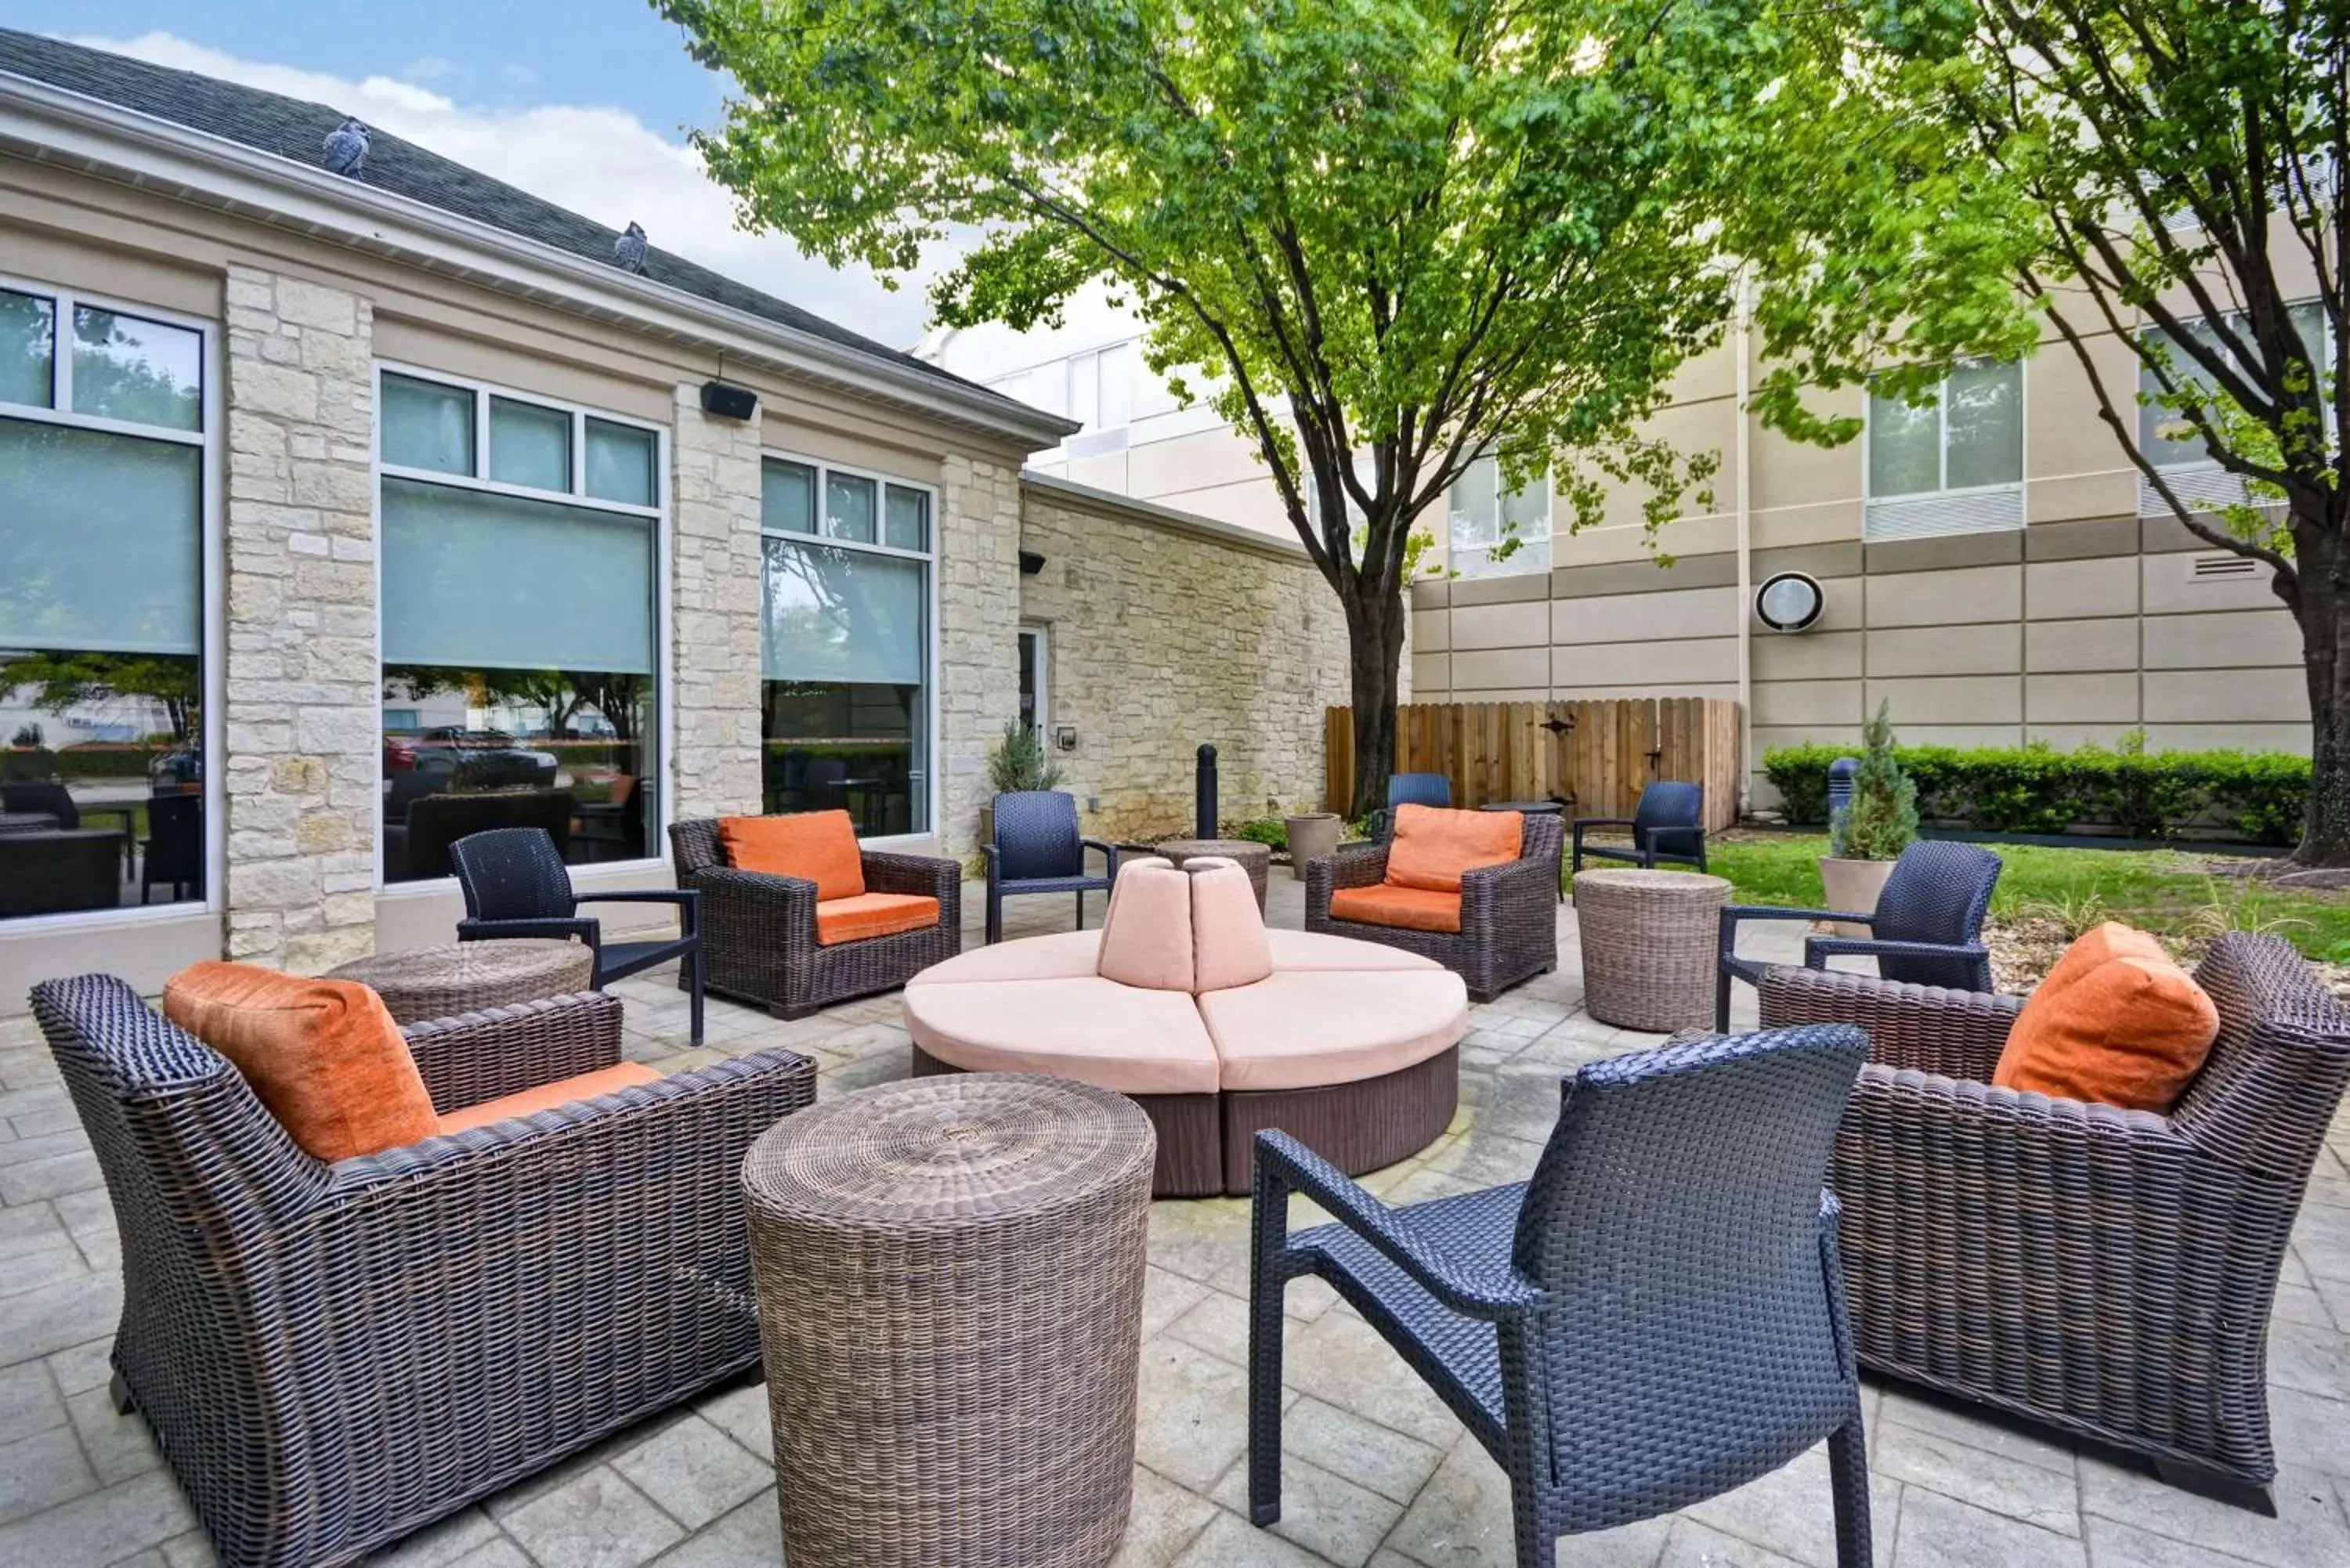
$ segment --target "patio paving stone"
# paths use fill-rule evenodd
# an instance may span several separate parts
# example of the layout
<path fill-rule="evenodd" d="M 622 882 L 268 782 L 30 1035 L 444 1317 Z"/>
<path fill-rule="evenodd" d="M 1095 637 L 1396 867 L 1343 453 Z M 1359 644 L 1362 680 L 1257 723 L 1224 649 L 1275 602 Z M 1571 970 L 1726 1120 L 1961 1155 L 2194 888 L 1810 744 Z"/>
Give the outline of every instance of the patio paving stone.
<path fill-rule="evenodd" d="M 1498 1468 L 1383 1342 L 1322 1282 L 1295 1281 L 1285 1293 L 1284 1521 L 1263 1532 L 1245 1520 L 1246 1201 L 1220 1199 L 1152 1206 L 1134 1508 L 1118 1568 L 1506 1568 L 1514 1563 L 1506 1490 Z M 2281 1518 L 2269 1520 L 2184 1493 L 2049 1433 L 1901 1390 L 1866 1390 L 1879 1568 L 2329 1568 L 2350 1559 L 2350 1115 L 2337 1121 L 2282 1280 L 2271 1358 Z M 141 1423 L 114 1415 L 106 1392 L 108 1334 L 120 1307 L 119 1250 L 99 1175 L 30 1020 L 0 1020 L 0 1568 L 211 1568 L 210 1552 Z M 764 1386 L 744 1381 L 617 1437 L 372 1559 L 400 1568 L 774 1568 L 780 1559 Z M 1388 1202 L 1415 1201 L 1528 1176 L 1555 1117 L 1562 1074 L 1656 1039 L 1589 1019 L 1572 963 L 1476 1011 L 1455 1126 L 1423 1153 L 1364 1179 Z M 1832 1532 L 1825 1454 L 1815 1449 L 1782 1471 L 1673 1517 L 1560 1542 L 1555 1561 L 1569 1568 L 1830 1568 Z M 822 1096 L 906 1075 L 907 1043 L 895 997 L 868 1000 L 791 1023 L 713 999 L 703 1048 L 686 1051 L 686 1001 L 665 976 L 623 981 L 629 1056 L 670 1067 L 786 1045 L 817 1061 Z M 1009 905 L 1008 935 L 1066 928 L 1069 911 L 1059 899 Z M 1302 886 L 1278 874 L 1272 884 L 1272 921 L 1302 924 Z M 1801 935 L 1763 927 L 1746 944 L 1766 953 Z M 1752 1023 L 1753 997 L 1741 987 L 1733 1020 Z M 1562 907 L 1559 932 L 1571 944 L 1574 913 Z M 974 944 L 981 900 L 965 896 Z M 1301 1200 L 1293 1225 L 1319 1218 Z"/>

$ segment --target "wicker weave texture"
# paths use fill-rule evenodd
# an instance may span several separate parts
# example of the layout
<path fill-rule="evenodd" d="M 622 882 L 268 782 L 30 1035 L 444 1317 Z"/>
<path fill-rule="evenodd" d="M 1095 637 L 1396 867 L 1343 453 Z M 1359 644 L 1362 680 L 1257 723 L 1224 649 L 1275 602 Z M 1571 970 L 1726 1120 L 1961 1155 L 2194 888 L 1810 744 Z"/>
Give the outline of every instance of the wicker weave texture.
<path fill-rule="evenodd" d="M 328 971 L 330 977 L 359 981 L 377 992 L 395 1022 L 403 1023 L 442 1019 L 536 999 L 588 992 L 594 984 L 594 951 L 583 944 L 544 939 L 511 939 L 486 942 L 461 942 L 376 954 Z"/>
<path fill-rule="evenodd" d="M 1162 841 L 1152 846 L 1156 853 L 1179 867 L 1192 857 L 1219 857 L 1232 860 L 1242 867 L 1250 878 L 1260 913 L 1265 909 L 1268 891 L 1271 858 L 1270 846 L 1249 840 L 1190 839 Z"/>
<path fill-rule="evenodd" d="M 1335 888 L 1376 885 L 1385 877 L 1388 846 L 1383 842 L 1349 846 L 1308 864 L 1305 927 L 1307 930 L 1379 943 L 1428 956 L 1462 976 L 1471 1001 L 1482 1002 L 1534 976 L 1555 971 L 1558 962 L 1555 915 L 1565 826 L 1557 815 L 1524 815 L 1520 859 L 1468 872 L 1461 878 L 1461 929 L 1458 934 L 1414 930 L 1333 918 L 1328 909 Z"/>
<path fill-rule="evenodd" d="M 1061 1080 L 1014 1074 L 923 1077 L 849 1094 L 781 1124 L 755 1144 L 743 1164 L 786 1556 L 795 1568 L 1102 1568 L 1119 1549 L 1129 1512 L 1148 1217 L 1155 1142 L 1148 1118 L 1121 1095 Z"/>
<path fill-rule="evenodd" d="M 1706 1026 L 1714 1014 L 1719 910 L 1726 904 L 1731 885 L 1720 877 L 1690 872 L 1629 868 L 1590 870 L 1577 875 L 1574 887 L 1587 1010 L 1594 1018 L 1621 1027 L 1660 1033 Z"/>

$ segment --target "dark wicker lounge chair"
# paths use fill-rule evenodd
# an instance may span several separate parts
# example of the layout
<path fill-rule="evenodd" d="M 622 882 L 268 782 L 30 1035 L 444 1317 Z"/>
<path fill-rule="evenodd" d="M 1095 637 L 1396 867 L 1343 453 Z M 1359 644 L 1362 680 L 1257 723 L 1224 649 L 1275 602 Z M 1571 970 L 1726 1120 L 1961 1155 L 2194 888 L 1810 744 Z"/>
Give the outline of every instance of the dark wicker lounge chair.
<path fill-rule="evenodd" d="M 1833 1182 L 1844 1206 L 1844 1258 L 1859 1358 L 1866 1367 L 2150 1458 L 2166 1480 L 2271 1512 L 2266 1491 L 2276 1472 L 2265 1386 L 2266 1340 L 2282 1257 L 2323 1139 L 2350 1079 L 2350 1018 L 2282 939 L 2238 933 L 2221 937 L 2195 973 L 2220 1010 L 2220 1033 L 2204 1067 L 2168 1117 L 1990 1086 L 2021 999 L 1784 966 L 1764 976 L 1760 1001 L 1766 1026 L 1842 1021 L 1866 1029 L 1872 1045 L 1838 1140 Z"/>
<path fill-rule="evenodd" d="M 980 846 L 986 864 L 985 940 L 992 945 L 1002 939 L 1002 901 L 1007 897 L 1055 893 L 1071 893 L 1076 898 L 1076 929 L 1082 929 L 1084 893 L 1109 890 L 1118 871 L 1118 849 L 1105 841 L 1081 837 L 1075 798 L 1060 790 L 1001 793 L 993 798 L 993 840 Z M 1098 877 L 1086 873 L 1085 852 L 1088 847 L 1103 854 L 1106 868 Z"/>
<path fill-rule="evenodd" d="M 460 941 L 522 938 L 577 939 L 594 950 L 593 983 L 598 991 L 608 982 L 673 960 L 681 961 L 681 983 L 690 993 L 690 1039 L 698 1047 L 704 1033 L 703 959 L 699 931 L 698 895 L 691 889 L 643 889 L 577 894 L 554 838 L 542 828 L 515 827 L 473 834 L 451 845 L 450 855 L 468 911 L 456 929 Z M 681 934 L 631 941 L 604 941 L 599 920 L 577 914 L 579 903 L 665 903 L 678 907 Z"/>
<path fill-rule="evenodd" d="M 1557 964 L 1556 911 L 1564 826 L 1557 816 L 1524 814 L 1520 859 L 1465 873 L 1461 880 L 1461 929 L 1457 934 L 1413 929 L 1333 918 L 1328 909 L 1336 888 L 1378 885 L 1386 876 L 1388 845 L 1383 841 L 1347 846 L 1306 866 L 1306 930 L 1382 943 L 1430 957 L 1464 977 L 1471 1001 L 1484 1002 L 1536 975 L 1555 971 Z"/>
<path fill-rule="evenodd" d="M 785 1051 L 745 1056 L 556 1110 L 328 1166 L 303 1153 L 228 1062 L 147 1008 L 122 981 L 93 975 L 36 985 L 32 1002 L 103 1169 L 123 1248 L 124 1307 L 112 1354 L 117 1394 L 143 1414 L 225 1568 L 300 1568 L 356 1560 L 757 1364 L 759 1350 L 737 1168 L 754 1137 L 814 1097 L 814 1064 Z M 433 1103 L 444 1111 L 619 1063 L 621 1002 L 589 994 L 522 1004 L 405 1030 Z"/>
<path fill-rule="evenodd" d="M 1631 819 L 1578 818 L 1572 825 L 1571 870 L 1579 872 L 1586 857 L 1627 863 L 1645 868 L 1682 864 L 1703 873 L 1707 867 L 1702 784 L 1662 781 L 1645 785 Z M 1628 829 L 1630 847 L 1586 841 L 1586 830 L 1598 827 Z"/>
<path fill-rule="evenodd" d="M 1279 1519 L 1284 1286 L 1302 1273 L 1326 1279 L 1439 1395 L 1509 1476 L 1520 1568 L 1551 1568 L 1558 1536 L 1603 1530 L 1684 1508 L 1772 1471 L 1827 1439 L 1841 1568 L 1866 1568 L 1872 1553 L 1863 1417 L 1837 1261 L 1835 1202 L 1821 1187 L 1839 1118 L 1867 1043 L 1858 1029 L 1828 1026 L 1672 1044 L 1591 1064 L 1566 1081 L 1560 1117 L 1530 1181 L 1391 1210 L 1284 1133 L 1259 1133 L 1253 1216 L 1250 1367 L 1250 1507 L 1259 1525 Z M 1289 1235 L 1290 1194 L 1307 1196 L 1337 1221 Z"/>
<path fill-rule="evenodd" d="M 1741 921 L 1773 919 L 1833 920 L 1866 925 L 1873 934 L 1866 939 L 1810 935 L 1805 941 L 1805 966 L 1822 970 L 1830 956 L 1873 955 L 1883 978 L 1919 984 L 1987 992 L 1992 989 L 1988 950 L 1981 941 L 1981 927 L 2003 863 L 1991 851 L 1960 842 L 1914 842 L 1898 859 L 1873 913 L 1731 905 L 1720 910 L 1720 966 L 1717 985 L 1716 1028 L 1728 1030 L 1733 978 L 1759 986 L 1769 962 L 1738 957 L 1733 947 Z"/>
<path fill-rule="evenodd" d="M 921 971 L 955 955 L 961 948 L 961 866 L 952 859 L 860 850 L 863 876 L 868 890 L 931 896 L 940 901 L 940 919 L 934 928 L 824 946 L 816 940 L 816 884 L 810 880 L 733 868 L 726 861 L 715 819 L 676 822 L 669 828 L 678 883 L 700 894 L 706 984 L 715 994 L 769 1009 L 782 1018 L 801 1018 L 844 1001 L 894 990 Z"/>

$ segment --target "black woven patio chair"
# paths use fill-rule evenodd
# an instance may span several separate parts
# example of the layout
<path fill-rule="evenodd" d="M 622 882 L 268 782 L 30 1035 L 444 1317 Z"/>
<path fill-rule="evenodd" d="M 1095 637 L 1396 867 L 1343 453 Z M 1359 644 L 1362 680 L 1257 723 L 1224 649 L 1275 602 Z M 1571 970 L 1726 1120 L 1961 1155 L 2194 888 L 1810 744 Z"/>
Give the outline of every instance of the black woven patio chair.
<path fill-rule="evenodd" d="M 1402 1355 L 1509 1475 L 1519 1568 L 1550 1568 L 1558 1536 L 1604 1530 L 1682 1509 L 1768 1473 L 1827 1440 L 1839 1568 L 1868 1568 L 1871 1546 L 1863 1417 L 1837 1254 L 1835 1199 L 1822 1187 L 1840 1116 L 1868 1043 L 1858 1028 L 1833 1025 L 1669 1044 L 1586 1065 L 1565 1082 L 1560 1116 L 1531 1181 L 1390 1209 L 1287 1135 L 1263 1131 L 1255 1137 L 1250 1348 L 1250 1508 L 1260 1526 L 1279 1519 L 1284 1286 L 1302 1273 L 1323 1277 Z M 1336 1221 L 1292 1235 L 1286 1222 L 1293 1192 L 1319 1203 Z"/>
<path fill-rule="evenodd" d="M 1629 863 L 1644 868 L 1654 868 L 1660 864 L 1690 866 L 1702 873 L 1707 867 L 1702 784 L 1660 780 L 1644 787 L 1632 819 L 1579 818 L 1573 821 L 1571 870 L 1579 872 L 1586 857 Z M 1630 847 L 1586 842 L 1586 830 L 1602 827 L 1629 829 Z"/>
<path fill-rule="evenodd" d="M 1398 806 L 1408 804 L 1450 809 L 1453 803 L 1449 775 L 1430 773 L 1401 773 L 1389 775 L 1386 806 L 1374 814 L 1368 826 L 1370 839 L 1383 842 L 1388 836 Z"/>
<path fill-rule="evenodd" d="M 122 980 L 89 975 L 36 985 L 31 1002 L 102 1169 L 122 1248 L 121 1314 L 111 1353 L 117 1403 L 143 1416 L 224 1568 L 299 1568 L 351 1563 L 757 1365 L 760 1350 L 738 1168 L 755 1137 L 814 1098 L 814 1064 L 785 1050 L 747 1055 L 554 1109 L 328 1165 L 304 1152 L 228 1061 L 144 1005 Z M 436 1110 L 446 1112 L 619 1063 L 622 1006 L 617 996 L 573 995 L 408 1026 L 402 1031 Z"/>
<path fill-rule="evenodd" d="M 583 940 L 594 953 L 593 984 L 599 990 L 607 983 L 674 959 L 681 961 L 690 997 L 690 1040 L 697 1047 L 703 1039 L 704 999 L 702 952 L 699 931 L 699 895 L 691 889 L 643 889 L 577 895 L 553 837 L 543 829 L 518 827 L 475 833 L 450 846 L 450 859 L 464 897 L 467 915 L 456 927 L 460 941 L 533 937 Z M 580 902 L 669 903 L 680 909 L 681 935 L 630 941 L 605 942 L 598 919 L 577 915 Z"/>
<path fill-rule="evenodd" d="M 1981 940 L 1981 925 L 2003 862 L 1981 846 L 1953 842 L 1916 842 L 1901 852 L 1872 913 L 1735 905 L 1721 909 L 1716 1028 L 1728 1030 L 1733 978 L 1759 986 L 1769 962 L 1739 957 L 1733 949 L 1740 921 L 1770 919 L 1835 920 L 1868 926 L 1873 935 L 1864 939 L 1814 935 L 1804 940 L 1805 967 L 1820 971 L 1831 956 L 1873 955 L 1884 979 L 1986 993 L 1993 989 L 1987 948 Z"/>
<path fill-rule="evenodd" d="M 1002 939 L 1002 901 L 1007 897 L 1067 892 L 1076 898 L 1076 929 L 1082 929 L 1084 893 L 1108 890 L 1116 876 L 1119 860 L 1118 847 L 1101 840 L 1081 837 L 1075 798 L 1058 790 L 1001 793 L 993 798 L 993 840 L 981 846 L 986 869 L 985 941 L 992 944 Z M 1088 847 L 1101 853 L 1107 864 L 1099 876 L 1087 874 L 1084 853 Z"/>

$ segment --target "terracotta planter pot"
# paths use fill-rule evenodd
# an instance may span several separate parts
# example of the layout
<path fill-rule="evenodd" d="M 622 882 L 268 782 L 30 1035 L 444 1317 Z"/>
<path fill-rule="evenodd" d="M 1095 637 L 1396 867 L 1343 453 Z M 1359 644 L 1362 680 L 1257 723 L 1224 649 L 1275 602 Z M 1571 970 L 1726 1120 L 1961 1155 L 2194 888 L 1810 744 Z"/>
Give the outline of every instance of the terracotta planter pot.
<path fill-rule="evenodd" d="M 1873 913 L 1883 888 L 1897 862 L 1890 860 L 1846 859 L 1822 856 L 1817 861 L 1825 893 L 1825 907 L 1835 911 Z M 1872 934 L 1869 929 L 1851 922 L 1831 922 L 1837 935 L 1865 940 Z"/>
<path fill-rule="evenodd" d="M 1284 819 L 1293 874 L 1297 880 L 1305 880 L 1306 865 L 1310 860 L 1326 857 L 1333 854 L 1338 846 L 1343 830 L 1343 819 L 1334 813 L 1321 812 L 1289 816 Z"/>

